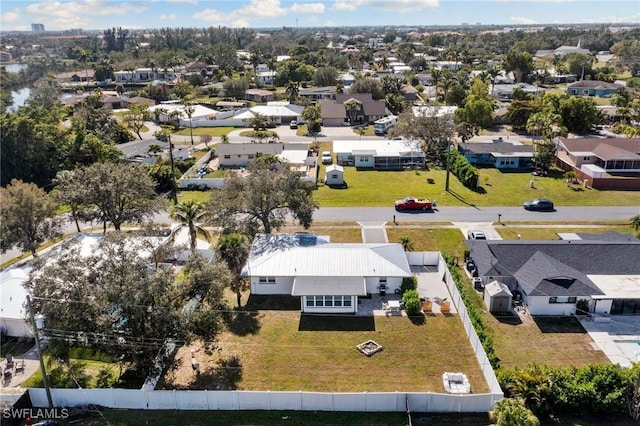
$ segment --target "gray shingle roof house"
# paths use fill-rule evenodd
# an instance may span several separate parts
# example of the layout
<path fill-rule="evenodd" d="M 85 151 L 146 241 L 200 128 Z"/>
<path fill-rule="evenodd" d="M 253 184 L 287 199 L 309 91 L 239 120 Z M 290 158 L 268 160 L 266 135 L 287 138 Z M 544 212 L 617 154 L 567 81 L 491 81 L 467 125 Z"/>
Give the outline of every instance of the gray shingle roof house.
<path fill-rule="evenodd" d="M 470 240 L 466 242 L 470 250 L 470 256 L 476 264 L 479 276 L 487 282 L 497 280 L 506 284 L 511 291 L 520 291 L 523 295 L 523 300 L 532 315 L 570 315 L 575 313 L 577 300 L 584 299 L 589 301 L 590 311 L 595 313 L 640 315 L 640 240 L 626 236 L 613 237 L 610 233 L 602 234 L 593 234 L 584 239 L 545 241 L 503 240 Z"/>
<path fill-rule="evenodd" d="M 321 101 L 321 116 L 323 121 L 323 125 L 331 127 L 344 125 L 350 114 L 353 114 L 353 124 L 364 123 L 370 123 L 387 115 L 384 101 L 373 100 L 371 93 L 341 93 L 336 95 L 335 101 Z M 356 100 L 359 104 L 359 108 L 353 112 L 347 112 L 345 105 L 351 100 Z"/>
<path fill-rule="evenodd" d="M 329 237 L 319 236 L 312 234 L 258 234 L 253 242 L 247 262 L 242 271 L 242 275 L 249 278 L 251 293 L 258 295 L 283 295 L 299 296 L 301 300 L 301 311 L 308 313 L 356 313 L 358 308 L 358 297 L 379 292 L 382 286 L 388 291 L 399 289 L 403 278 L 412 275 L 407 258 L 401 245 L 396 243 L 366 244 L 335 244 L 329 242 Z"/>

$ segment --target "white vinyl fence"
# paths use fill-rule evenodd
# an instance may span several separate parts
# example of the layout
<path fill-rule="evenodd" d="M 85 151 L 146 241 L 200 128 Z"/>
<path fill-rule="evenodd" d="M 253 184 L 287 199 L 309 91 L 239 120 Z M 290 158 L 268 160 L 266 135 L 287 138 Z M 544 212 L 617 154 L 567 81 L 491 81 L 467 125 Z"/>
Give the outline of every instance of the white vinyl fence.
<path fill-rule="evenodd" d="M 381 392 L 347 393 L 297 392 L 244 391 L 216 391 L 160 390 L 152 391 L 124 389 L 51 389 L 52 399 L 56 407 L 67 407 L 92 404 L 110 408 L 125 409 L 146 409 L 153 410 L 164 409 L 187 410 L 281 410 L 314 411 L 395 412 L 405 412 L 407 401 L 412 412 L 432 412 L 449 413 L 472 412 L 488 412 L 495 401 L 495 394 L 479 394 L 461 395 L 430 393 Z M 46 407 L 48 403 L 45 390 L 32 388 L 29 394 L 34 407 Z"/>

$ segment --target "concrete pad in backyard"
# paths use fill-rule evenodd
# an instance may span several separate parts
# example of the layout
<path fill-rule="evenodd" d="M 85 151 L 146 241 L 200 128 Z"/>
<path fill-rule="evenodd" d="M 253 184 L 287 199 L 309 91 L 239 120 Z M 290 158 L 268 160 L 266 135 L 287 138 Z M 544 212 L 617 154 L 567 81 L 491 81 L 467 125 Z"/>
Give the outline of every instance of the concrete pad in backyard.
<path fill-rule="evenodd" d="M 613 364 L 619 364 L 624 367 L 630 367 L 633 362 L 640 362 L 640 317 L 634 316 L 625 316 L 613 315 L 606 317 L 585 317 L 580 320 L 582 325 L 600 350 L 602 350 Z M 633 354 L 624 351 L 619 344 L 621 342 L 636 343 L 638 347 L 637 353 Z M 601 322 L 596 319 L 602 318 L 605 322 Z"/>

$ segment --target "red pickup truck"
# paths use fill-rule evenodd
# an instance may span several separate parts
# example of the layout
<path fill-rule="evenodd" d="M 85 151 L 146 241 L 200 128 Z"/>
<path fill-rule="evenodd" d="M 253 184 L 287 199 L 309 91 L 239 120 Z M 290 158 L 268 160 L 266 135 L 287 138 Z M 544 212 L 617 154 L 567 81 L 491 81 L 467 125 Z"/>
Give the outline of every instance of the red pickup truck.
<path fill-rule="evenodd" d="M 432 209 L 435 205 L 435 201 L 428 199 L 424 199 L 412 197 L 407 197 L 400 200 L 395 201 L 395 206 L 396 210 L 428 210 Z"/>

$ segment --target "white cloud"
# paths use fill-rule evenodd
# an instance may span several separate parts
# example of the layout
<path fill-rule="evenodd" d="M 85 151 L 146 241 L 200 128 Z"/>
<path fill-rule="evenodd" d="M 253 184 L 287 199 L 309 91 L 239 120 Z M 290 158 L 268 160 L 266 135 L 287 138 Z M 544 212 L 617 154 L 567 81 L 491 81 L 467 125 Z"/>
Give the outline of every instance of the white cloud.
<path fill-rule="evenodd" d="M 92 17 L 97 16 L 109 16 L 111 15 L 120 16 L 144 12 L 147 8 L 146 4 L 142 3 L 115 2 L 102 0 L 79 0 L 70 2 L 54 1 L 45 1 L 37 3 L 29 4 L 25 9 L 26 14 L 32 19 L 46 21 L 47 28 L 71 28 L 75 27 L 86 28 L 92 25 Z"/>
<path fill-rule="evenodd" d="M 595 19 L 583 20 L 583 22 L 588 23 L 630 23 L 636 23 L 640 21 L 640 13 L 638 13 L 628 16 L 603 16 Z"/>
<path fill-rule="evenodd" d="M 198 4 L 198 0 L 163 0 L 169 3 L 183 3 Z"/>
<path fill-rule="evenodd" d="M 11 24 L 19 20 L 20 16 L 19 12 L 18 14 L 18 9 L 14 9 L 13 11 L 4 13 L 0 15 L 0 22 L 3 24 Z"/>
<path fill-rule="evenodd" d="M 175 20 L 176 18 L 176 14 L 174 13 L 170 13 L 172 14 L 161 14 L 159 17 L 160 20 Z"/>
<path fill-rule="evenodd" d="M 206 9 L 192 15 L 192 18 L 201 20 L 206 21 L 212 24 L 222 24 L 225 22 L 226 16 L 225 14 L 214 9 Z"/>
<path fill-rule="evenodd" d="M 251 26 L 249 21 L 248 21 L 245 19 L 240 18 L 232 22 L 231 27 L 240 28 L 247 28 Z"/>
<path fill-rule="evenodd" d="M 351 1 L 336 1 L 331 8 L 331 10 L 336 11 L 355 11 L 360 4 L 362 2 L 355 0 Z"/>
<path fill-rule="evenodd" d="M 439 7 L 439 0 L 364 0 L 336 0 L 332 6 L 332 10 L 337 11 L 355 11 L 359 7 L 369 7 L 373 9 L 379 10 L 399 12 L 416 12 L 426 8 L 432 8 Z"/>
<path fill-rule="evenodd" d="M 310 3 L 302 4 L 294 3 L 289 9 L 290 12 L 297 13 L 325 13 L 325 5 L 322 3 Z"/>
<path fill-rule="evenodd" d="M 399 12 L 417 12 L 427 8 L 434 8 L 439 7 L 439 0 L 395 0 L 391 1 L 377 0 L 362 0 L 358 2 L 363 6 L 367 6 L 379 10 L 383 10 Z"/>
<path fill-rule="evenodd" d="M 331 20 L 327 20 L 324 24 L 325 27 L 335 27 L 336 25 L 336 23 L 335 22 Z"/>
<path fill-rule="evenodd" d="M 512 16 L 510 17 L 511 21 L 512 21 L 519 24 L 536 24 L 536 21 L 529 18 L 523 17 Z"/>
<path fill-rule="evenodd" d="M 253 21 L 262 19 L 283 17 L 290 13 L 324 13 L 326 7 L 321 3 L 311 3 L 301 4 L 295 3 L 289 8 L 283 7 L 280 0 L 251 0 L 250 3 L 240 8 L 227 13 L 221 12 L 215 9 L 206 9 L 192 15 L 193 18 L 205 21 L 213 25 L 230 25 L 234 27 L 250 27 Z"/>

